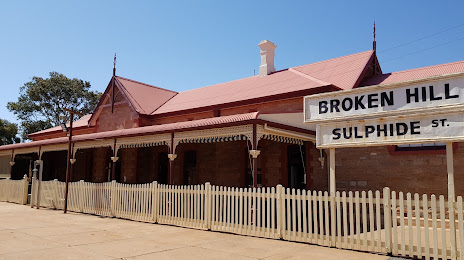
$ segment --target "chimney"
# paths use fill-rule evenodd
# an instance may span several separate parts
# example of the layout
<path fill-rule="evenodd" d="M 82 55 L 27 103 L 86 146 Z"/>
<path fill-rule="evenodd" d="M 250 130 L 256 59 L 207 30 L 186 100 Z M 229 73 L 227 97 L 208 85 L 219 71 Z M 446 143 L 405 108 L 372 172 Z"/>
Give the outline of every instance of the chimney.
<path fill-rule="evenodd" d="M 266 40 L 263 41 L 259 43 L 261 59 L 261 64 L 259 68 L 259 76 L 262 77 L 270 74 L 275 71 L 274 62 L 274 60 L 276 45 L 270 41 Z"/>

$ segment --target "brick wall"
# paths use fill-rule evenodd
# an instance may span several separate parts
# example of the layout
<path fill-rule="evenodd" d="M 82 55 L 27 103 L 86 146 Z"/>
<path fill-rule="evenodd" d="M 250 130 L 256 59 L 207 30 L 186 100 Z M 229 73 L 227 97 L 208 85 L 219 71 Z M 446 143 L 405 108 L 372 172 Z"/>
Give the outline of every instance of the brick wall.
<path fill-rule="evenodd" d="M 121 177 L 119 181 L 119 182 L 124 183 L 137 183 L 137 159 L 138 149 L 136 148 L 123 148 L 120 150 L 121 154 L 120 158 L 121 162 Z"/>
<path fill-rule="evenodd" d="M 196 173 L 191 183 L 196 184 L 202 184 L 206 182 L 210 182 L 214 185 L 222 185 L 240 187 L 245 187 L 245 175 L 246 171 L 245 166 L 247 162 L 246 151 L 246 141 L 235 141 L 233 142 L 227 142 L 203 144 L 181 144 L 177 147 L 176 152 L 178 156 L 174 161 L 173 174 L 173 182 L 176 184 L 185 184 L 184 167 L 184 154 L 188 151 L 196 151 L 197 157 L 197 162 Z"/>
<path fill-rule="evenodd" d="M 109 152 L 110 148 L 106 147 L 101 147 L 93 149 L 93 163 L 92 178 L 92 182 L 104 182 L 108 181 L 108 175 L 107 168 L 109 164 Z"/>
<path fill-rule="evenodd" d="M 114 109 L 114 113 L 111 113 L 111 106 L 107 106 L 103 108 L 98 118 L 96 128 L 96 132 L 108 131 L 112 130 L 123 129 L 138 127 L 138 116 L 137 114 L 128 103 L 124 103 L 117 105 L 115 105 Z"/>
<path fill-rule="evenodd" d="M 387 186 L 392 190 L 423 194 L 440 194 L 447 195 L 447 179 L 446 156 L 445 152 L 420 153 L 396 152 L 390 155 L 387 145 L 377 147 L 349 148 L 336 149 L 336 178 L 337 190 L 380 190 Z M 319 154 L 316 148 L 311 156 L 312 172 L 311 176 L 313 183 L 310 189 L 321 190 L 327 190 L 328 184 L 327 158 L 324 169 L 321 169 L 320 164 L 317 158 Z M 459 143 L 454 153 L 455 179 L 455 183 L 456 195 L 464 195 L 464 143 Z"/>
<path fill-rule="evenodd" d="M 287 187 L 287 177 L 286 173 L 287 171 L 286 164 L 287 160 L 286 158 L 287 144 L 268 140 L 261 140 L 258 147 L 261 151 L 262 169 L 262 184 L 264 187 L 269 186 L 275 186 L 281 184 Z"/>
<path fill-rule="evenodd" d="M 254 111 L 258 111 L 262 113 L 271 113 L 294 112 L 303 112 L 303 97 L 299 97 L 295 98 L 270 102 L 253 104 L 235 107 L 220 109 L 220 116 L 226 116 L 238 114 L 248 113 Z M 141 120 L 143 125 L 151 125 L 162 124 L 186 121 L 192 120 L 196 120 L 214 117 L 214 111 L 210 110 L 210 111 L 199 112 L 195 113 L 189 113 L 181 115 L 176 116 L 162 117 L 154 119 L 147 119 Z"/>

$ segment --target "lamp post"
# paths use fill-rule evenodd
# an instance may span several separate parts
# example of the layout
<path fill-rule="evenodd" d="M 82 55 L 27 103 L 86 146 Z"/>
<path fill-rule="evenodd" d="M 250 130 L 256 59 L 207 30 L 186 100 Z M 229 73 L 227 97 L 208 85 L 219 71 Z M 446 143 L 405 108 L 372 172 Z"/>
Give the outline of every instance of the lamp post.
<path fill-rule="evenodd" d="M 71 155 L 72 135 L 72 130 L 74 114 L 77 114 L 78 116 L 82 116 L 84 115 L 72 109 L 68 109 L 64 108 L 63 110 L 69 112 L 70 114 L 70 124 L 69 129 L 64 122 L 63 124 L 62 122 L 61 126 L 64 132 L 68 132 L 69 141 L 68 142 L 67 164 L 66 174 L 65 195 L 64 209 L 64 213 L 67 213 L 67 209 L 68 195 L 69 182 L 71 167 L 71 159 L 72 153 Z"/>

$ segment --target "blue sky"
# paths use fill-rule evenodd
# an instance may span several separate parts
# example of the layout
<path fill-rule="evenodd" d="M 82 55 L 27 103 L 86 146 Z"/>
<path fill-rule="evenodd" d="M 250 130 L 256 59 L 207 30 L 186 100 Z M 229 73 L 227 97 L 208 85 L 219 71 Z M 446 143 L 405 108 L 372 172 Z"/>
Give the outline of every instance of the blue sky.
<path fill-rule="evenodd" d="M 172 90 L 181 91 L 251 76 L 260 63 L 258 43 L 266 38 L 277 45 L 275 62 L 277 70 L 372 49 L 372 24 L 375 19 L 377 26 L 377 47 L 379 60 L 384 73 L 456 61 L 464 59 L 464 1 L 222 1 L 1 1 L 0 16 L 0 117 L 17 123 L 15 116 L 6 109 L 7 101 L 17 101 L 20 87 L 34 76 L 47 77 L 50 71 L 57 71 L 69 77 L 75 77 L 91 82 L 93 90 L 104 91 L 111 76 L 114 51 L 118 56 L 117 71 L 118 75 Z M 440 33 L 422 40 L 417 40 L 436 33 Z M 392 48 L 410 42 L 414 42 L 397 48 Z"/>

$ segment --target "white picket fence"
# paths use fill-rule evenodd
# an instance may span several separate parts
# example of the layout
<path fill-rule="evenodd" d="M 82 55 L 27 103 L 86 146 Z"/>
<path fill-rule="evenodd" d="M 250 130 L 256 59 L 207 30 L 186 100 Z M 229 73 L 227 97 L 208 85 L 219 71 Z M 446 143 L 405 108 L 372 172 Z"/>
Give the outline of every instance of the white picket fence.
<path fill-rule="evenodd" d="M 72 211 L 137 220 L 219 231 L 244 235 L 309 243 L 333 247 L 429 259 L 464 259 L 464 230 L 462 197 L 450 198 L 446 202 L 443 196 L 429 196 L 391 191 L 387 188 L 381 191 L 336 192 L 335 196 L 330 196 L 327 192 L 285 189 L 280 185 L 270 188 L 238 188 L 215 186 L 210 184 L 186 186 L 162 185 L 155 182 L 146 184 L 90 183 L 81 181 L 70 183 L 68 209 Z M 64 205 L 64 183 L 56 181 L 41 182 L 40 206 L 62 209 Z"/>
<path fill-rule="evenodd" d="M 0 201 L 7 202 L 12 202 L 21 204 L 25 205 L 27 203 L 28 189 L 28 182 L 26 174 L 22 180 L 16 180 L 6 179 L 0 180 Z"/>

